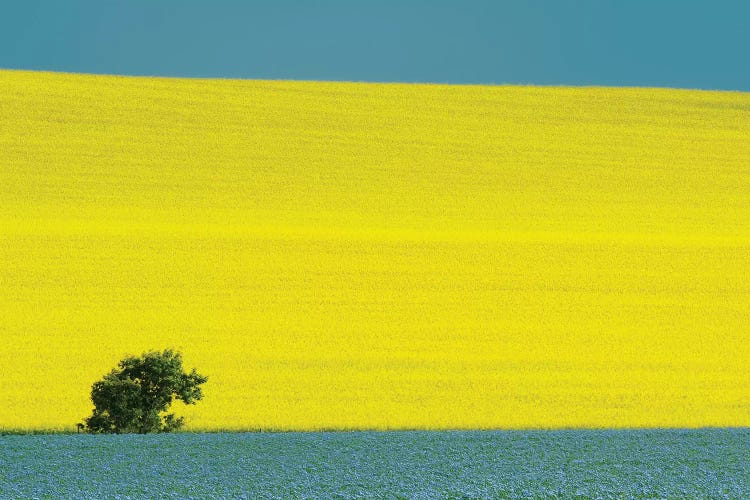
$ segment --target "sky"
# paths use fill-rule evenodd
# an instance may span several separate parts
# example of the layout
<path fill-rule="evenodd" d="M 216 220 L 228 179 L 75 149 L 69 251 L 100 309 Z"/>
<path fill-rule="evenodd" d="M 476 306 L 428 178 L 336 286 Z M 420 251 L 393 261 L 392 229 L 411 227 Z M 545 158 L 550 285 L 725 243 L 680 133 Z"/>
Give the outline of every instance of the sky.
<path fill-rule="evenodd" d="M 246 0 L 20 0 L 0 6 L 0 68 L 25 69 L 88 73 L 219 78 L 502 84 L 636 86 L 717 89 L 750 91 L 750 1 L 740 0 L 494 0 L 318 0 Z"/>

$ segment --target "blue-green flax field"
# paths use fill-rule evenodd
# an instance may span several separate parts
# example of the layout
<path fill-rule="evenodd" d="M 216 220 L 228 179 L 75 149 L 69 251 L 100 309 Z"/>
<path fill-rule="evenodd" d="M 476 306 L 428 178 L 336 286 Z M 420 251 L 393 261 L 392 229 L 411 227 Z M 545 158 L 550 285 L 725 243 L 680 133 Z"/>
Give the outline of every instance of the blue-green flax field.
<path fill-rule="evenodd" d="M 232 433 L 92 436 L 76 434 L 0 436 L 0 498 L 332 498 L 480 498 L 619 499 L 750 498 L 750 430 L 744 429 L 650 430 L 468 431 L 436 431 Z"/>

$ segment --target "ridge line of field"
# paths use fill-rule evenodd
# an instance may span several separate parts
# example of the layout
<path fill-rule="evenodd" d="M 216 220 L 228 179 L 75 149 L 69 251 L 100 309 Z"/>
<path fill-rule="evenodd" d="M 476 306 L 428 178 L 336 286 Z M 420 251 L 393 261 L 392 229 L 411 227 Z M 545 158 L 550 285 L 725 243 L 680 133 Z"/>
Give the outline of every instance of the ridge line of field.
<path fill-rule="evenodd" d="M 718 426 L 706 425 L 691 427 L 650 427 L 646 426 L 626 427 L 550 427 L 486 428 L 455 427 L 445 428 L 425 428 L 409 427 L 379 428 L 371 427 L 331 428 L 327 427 L 307 429 L 279 428 L 205 429 L 184 429 L 170 434 L 176 435 L 181 434 L 305 434 L 328 433 L 380 433 L 425 432 L 446 433 L 455 432 L 505 432 L 512 433 L 535 432 L 604 432 L 679 431 L 724 430 L 729 431 L 750 430 L 750 426 L 739 425 L 735 426 Z M 102 434 L 80 433 L 73 429 L 0 429 L 0 436 L 57 435 L 83 434 L 90 435 L 108 435 Z"/>
<path fill-rule="evenodd" d="M 28 69 L 0 67 L 0 75 L 7 74 L 81 78 L 94 79 L 109 79 L 140 80 L 156 82 L 198 82 L 235 84 L 239 82 L 258 83 L 315 84 L 343 84 L 361 86 L 387 86 L 391 87 L 404 86 L 418 86 L 442 88 L 481 89 L 495 88 L 554 89 L 564 89 L 585 91 L 598 89 L 609 90 L 621 89 L 625 91 L 670 92 L 699 92 L 709 94 L 750 94 L 750 92 L 734 89 L 711 89 L 682 87 L 619 85 L 588 85 L 536 84 L 505 82 L 477 83 L 453 83 L 422 81 L 381 81 L 293 79 L 217 77 L 195 76 L 175 76 L 135 74 L 95 73 Z"/>

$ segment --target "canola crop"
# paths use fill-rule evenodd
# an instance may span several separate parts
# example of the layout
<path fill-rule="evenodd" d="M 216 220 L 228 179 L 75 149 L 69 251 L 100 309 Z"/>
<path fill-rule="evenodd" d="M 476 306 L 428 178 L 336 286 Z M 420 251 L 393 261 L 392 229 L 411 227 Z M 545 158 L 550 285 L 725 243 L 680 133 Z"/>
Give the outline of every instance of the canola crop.
<path fill-rule="evenodd" d="M 170 347 L 182 351 L 186 364 L 209 377 L 203 402 L 178 409 L 192 429 L 683 427 L 750 426 L 750 93 L 634 88 L 584 88 L 214 80 L 77 75 L 4 70 L 0 80 L 0 429 L 71 429 L 90 412 L 89 387 L 126 355 Z"/>

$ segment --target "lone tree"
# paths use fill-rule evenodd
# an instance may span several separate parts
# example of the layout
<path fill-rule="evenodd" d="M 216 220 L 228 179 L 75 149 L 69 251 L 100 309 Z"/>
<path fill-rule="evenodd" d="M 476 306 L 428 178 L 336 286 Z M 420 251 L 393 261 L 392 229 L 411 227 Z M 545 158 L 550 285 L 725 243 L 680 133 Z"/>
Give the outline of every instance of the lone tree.
<path fill-rule="evenodd" d="M 91 416 L 84 420 L 87 431 L 95 433 L 136 433 L 169 432 L 181 428 L 184 423 L 184 417 L 176 418 L 174 414 L 164 414 L 172 402 L 180 400 L 187 404 L 194 404 L 203 397 L 200 385 L 207 381 L 207 377 L 198 374 L 194 368 L 189 374 L 183 371 L 181 354 L 172 350 L 164 350 L 163 352 L 153 351 L 148 352 L 139 357 L 130 356 L 119 362 L 118 368 L 114 369 L 101 380 L 92 384 L 91 399 L 95 407 Z"/>

